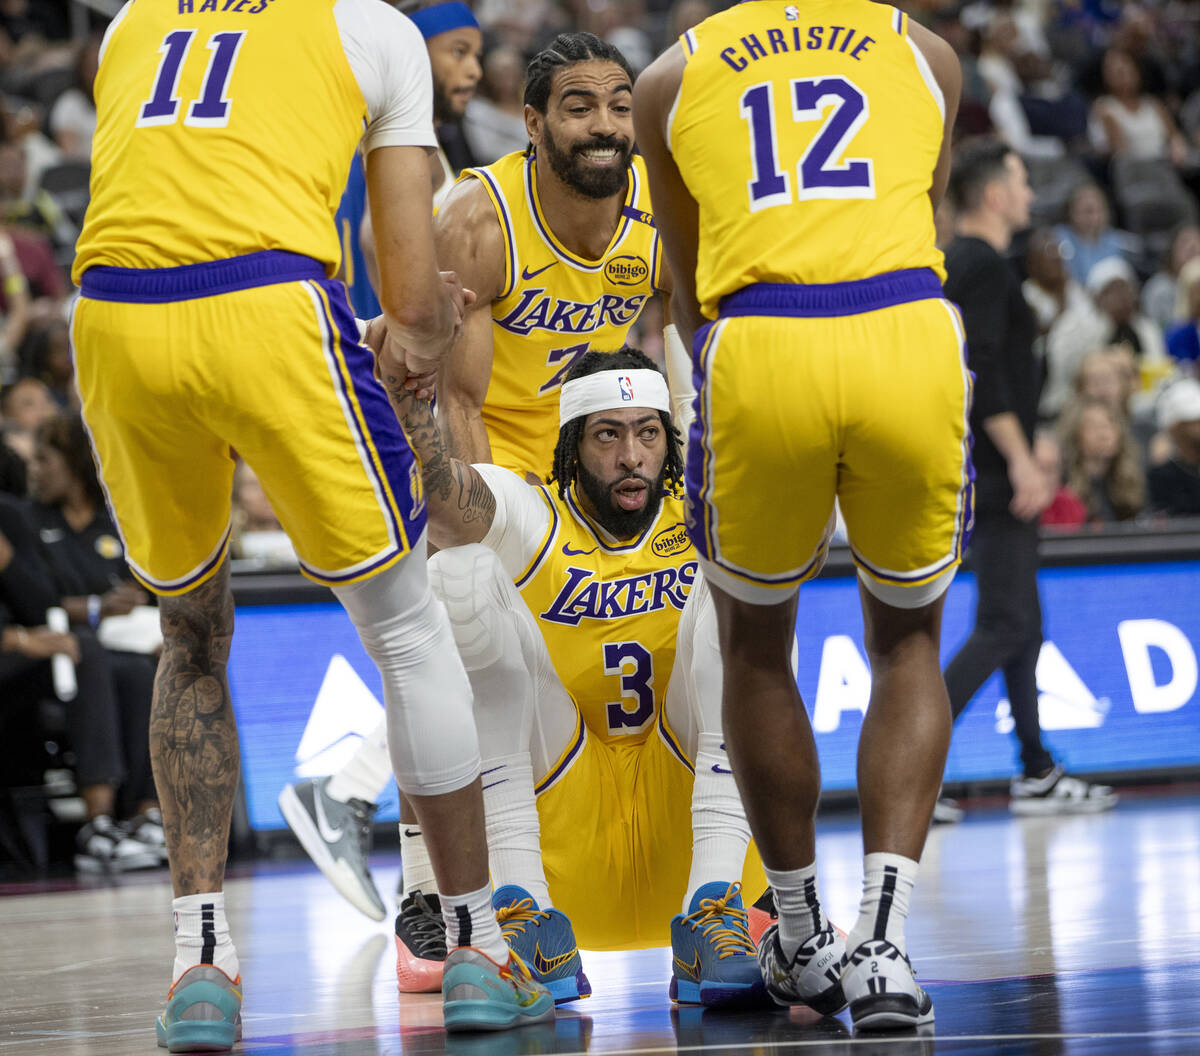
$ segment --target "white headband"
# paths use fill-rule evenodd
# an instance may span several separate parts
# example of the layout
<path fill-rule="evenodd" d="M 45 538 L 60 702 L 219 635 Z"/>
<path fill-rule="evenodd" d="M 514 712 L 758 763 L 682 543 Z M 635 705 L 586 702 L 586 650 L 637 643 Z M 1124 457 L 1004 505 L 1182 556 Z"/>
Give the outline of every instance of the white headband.
<path fill-rule="evenodd" d="M 647 368 L 624 370 L 606 370 L 566 382 L 561 388 L 560 401 L 560 428 L 577 417 L 600 411 L 629 407 L 644 407 L 670 412 L 670 399 L 666 380 L 659 371 Z"/>

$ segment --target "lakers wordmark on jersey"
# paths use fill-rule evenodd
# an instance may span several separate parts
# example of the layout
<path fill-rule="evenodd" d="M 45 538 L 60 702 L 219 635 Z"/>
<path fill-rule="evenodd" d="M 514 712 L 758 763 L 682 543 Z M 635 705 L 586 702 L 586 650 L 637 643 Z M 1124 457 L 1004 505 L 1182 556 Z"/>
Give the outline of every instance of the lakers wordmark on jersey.
<path fill-rule="evenodd" d="M 494 463 L 522 474 L 530 472 L 541 478 L 552 461 L 558 430 L 558 395 L 563 381 L 572 364 L 588 350 L 615 351 L 625 345 L 626 335 L 648 299 L 658 290 L 663 256 L 653 219 L 644 164 L 639 156 L 632 158 L 621 219 L 603 256 L 593 261 L 578 256 L 563 246 L 546 221 L 537 194 L 538 163 L 534 153 L 515 152 L 486 167 L 464 170 L 458 179 L 479 179 L 497 212 L 505 245 L 505 285 L 493 304 L 493 368 L 483 411 Z"/>

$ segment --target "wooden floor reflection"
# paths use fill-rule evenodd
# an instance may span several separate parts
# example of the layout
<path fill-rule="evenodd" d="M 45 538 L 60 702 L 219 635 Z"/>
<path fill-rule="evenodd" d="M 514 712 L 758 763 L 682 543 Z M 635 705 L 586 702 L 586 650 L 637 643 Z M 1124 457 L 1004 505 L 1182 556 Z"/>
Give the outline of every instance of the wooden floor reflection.
<path fill-rule="evenodd" d="M 584 955 L 595 997 L 562 1010 L 556 1023 L 499 1035 L 446 1037 L 436 996 L 396 996 L 391 935 L 386 925 L 373 925 L 334 894 L 315 870 L 302 863 L 264 865 L 240 871 L 227 885 L 227 904 L 246 984 L 244 1053 L 311 1056 L 455 1053 L 494 1056 L 546 1053 L 732 1052 L 912 1056 L 962 1054 L 1121 1056 L 1200 1054 L 1200 801 L 1190 795 L 1127 794 L 1114 813 L 1092 817 L 1016 820 L 1000 809 L 972 811 L 963 824 L 931 833 L 909 925 L 909 952 L 935 1002 L 936 1028 L 928 1035 L 852 1039 L 846 1016 L 811 1024 L 785 1011 L 725 1014 L 673 1008 L 666 995 L 671 963 L 668 950 Z M 166 988 L 171 953 L 169 888 L 162 876 L 141 877 L 112 884 L 0 896 L 0 1056 L 151 1056 L 156 1050 L 152 1025 Z M 862 864 L 856 819 L 838 818 L 821 824 L 818 850 L 823 896 L 832 919 L 848 927 L 854 917 Z M 376 871 L 382 887 L 395 882 L 396 858 L 380 855 Z"/>

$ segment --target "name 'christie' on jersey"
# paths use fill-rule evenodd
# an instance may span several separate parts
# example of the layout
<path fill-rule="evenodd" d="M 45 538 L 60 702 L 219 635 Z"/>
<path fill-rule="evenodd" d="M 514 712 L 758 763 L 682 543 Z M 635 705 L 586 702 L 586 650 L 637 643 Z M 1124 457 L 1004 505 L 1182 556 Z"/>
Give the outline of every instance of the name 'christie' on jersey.
<path fill-rule="evenodd" d="M 615 541 L 585 517 L 570 491 L 564 501 L 553 487 L 531 487 L 511 472 L 492 465 L 476 465 L 497 498 L 498 512 L 484 544 L 495 550 L 538 623 L 556 672 L 578 709 L 589 734 L 610 745 L 641 745 L 658 724 L 674 662 L 679 619 L 697 574 L 696 554 L 684 527 L 682 501 L 672 496 L 664 499 L 657 519 L 642 535 L 626 542 Z"/>
<path fill-rule="evenodd" d="M 556 237 L 544 217 L 537 194 L 537 162 L 534 156 L 517 151 L 486 167 L 464 170 L 459 179 L 479 179 L 498 214 L 505 246 L 505 285 L 493 304 L 493 369 L 483 411 L 494 462 L 517 472 L 531 471 L 538 475 L 551 463 L 558 430 L 558 391 L 571 365 L 588 350 L 615 351 L 624 345 L 627 333 L 651 295 L 657 292 L 662 259 L 658 235 L 653 223 L 644 165 L 639 155 L 632 159 L 622 216 L 608 247 L 598 260 L 588 260 L 571 253 Z"/>
<path fill-rule="evenodd" d="M 715 319 L 720 298 L 755 282 L 834 284 L 910 268 L 931 267 L 944 279 L 941 252 L 936 249 L 930 187 L 943 136 L 944 99 L 925 58 L 908 37 L 907 15 L 895 8 L 865 0 L 807 0 L 803 3 L 753 0 L 710 17 L 680 38 L 687 60 L 667 131 L 669 145 L 700 209 L 697 291 L 703 314 Z"/>

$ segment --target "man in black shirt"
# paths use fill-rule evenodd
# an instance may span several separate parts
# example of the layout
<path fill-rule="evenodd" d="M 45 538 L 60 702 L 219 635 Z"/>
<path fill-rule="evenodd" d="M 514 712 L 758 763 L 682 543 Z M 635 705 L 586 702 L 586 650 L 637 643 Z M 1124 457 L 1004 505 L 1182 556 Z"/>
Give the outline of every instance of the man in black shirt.
<path fill-rule="evenodd" d="M 1038 516 L 1053 497 L 1050 483 L 1034 460 L 1031 452 L 1041 377 L 1033 346 L 1037 324 L 1024 299 L 1018 276 L 1005 256 L 1014 232 L 1027 226 L 1032 195 L 1021 158 L 1003 143 L 982 140 L 960 152 L 952 171 L 949 189 L 957 210 L 956 237 L 946 251 L 946 297 L 961 308 L 966 336 L 969 364 L 976 377 L 971 417 L 976 471 L 975 525 L 970 555 L 978 590 L 975 630 L 943 672 L 955 719 L 996 669 L 1003 671 L 1024 772 L 1011 783 L 1011 810 L 1021 814 L 1103 810 L 1116 802 L 1111 789 L 1090 785 L 1065 774 L 1042 745 L 1035 671 L 1043 638 L 1038 585 Z M 936 817 L 956 821 L 961 816 L 948 801 L 942 801 Z"/>
<path fill-rule="evenodd" d="M 1158 406 L 1158 424 L 1170 437 L 1174 451 L 1171 460 L 1150 469 L 1148 479 L 1152 508 L 1172 516 L 1200 517 L 1200 382 L 1188 377 L 1172 384 L 1160 398 Z"/>

